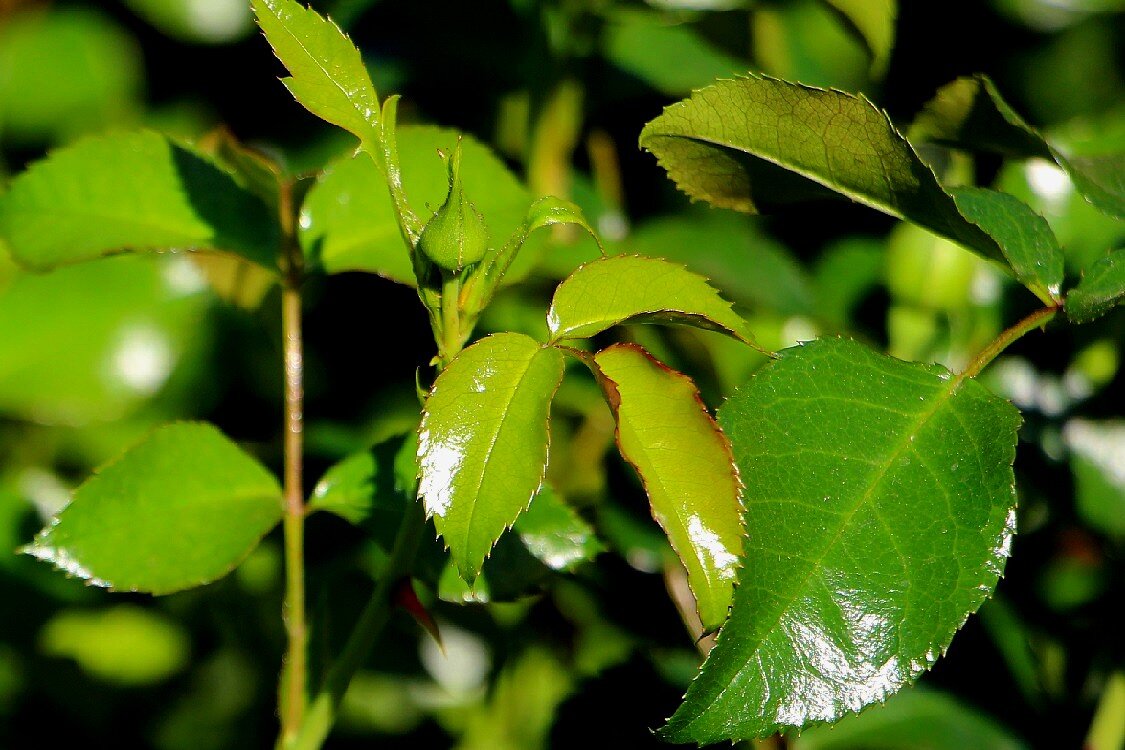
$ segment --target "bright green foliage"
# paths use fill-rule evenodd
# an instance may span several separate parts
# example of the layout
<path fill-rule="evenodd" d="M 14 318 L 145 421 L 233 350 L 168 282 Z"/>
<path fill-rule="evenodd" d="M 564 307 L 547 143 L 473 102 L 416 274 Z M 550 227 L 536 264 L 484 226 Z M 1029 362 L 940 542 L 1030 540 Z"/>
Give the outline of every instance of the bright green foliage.
<path fill-rule="evenodd" d="M 109 609 L 64 611 L 47 622 L 40 634 L 40 647 L 47 655 L 74 659 L 82 669 L 91 675 L 107 682 L 133 686 L 143 686 L 161 682 L 184 667 L 189 657 L 189 642 L 186 634 L 176 623 L 168 621 L 155 612 L 132 605 L 119 605 Z"/>
<path fill-rule="evenodd" d="M 369 156 L 362 154 L 333 162 L 308 195 L 302 207 L 299 239 L 310 265 L 321 267 L 329 273 L 356 270 L 373 272 L 404 284 L 416 284 L 409 253 L 403 242 L 383 173 Z M 497 156 L 473 137 L 452 130 L 428 126 L 404 126 L 397 129 L 397 144 L 404 188 L 414 205 L 440 207 L 448 191 L 448 173 L 437 151 L 450 152 L 461 138 L 464 189 L 484 218 L 490 237 L 498 243 L 518 230 L 532 201 L 531 195 Z M 510 278 L 526 273 L 529 264 L 516 263 Z"/>
<path fill-rule="evenodd" d="M 165 594 L 205 584 L 226 574 L 256 546 L 263 535 L 280 520 L 282 509 L 281 492 L 275 477 L 212 426 L 202 423 L 175 423 L 161 428 L 87 480 L 75 492 L 71 501 L 24 551 L 94 585 L 119 590 Z"/>
<path fill-rule="evenodd" d="M 723 332 L 749 343 L 754 341 L 753 335 L 745 322 L 704 278 L 688 271 L 682 266 L 662 260 L 637 256 L 612 256 L 584 264 L 557 287 L 547 318 L 549 329 L 553 340 L 587 338 L 616 325 L 632 320 L 684 323 Z"/>
<path fill-rule="evenodd" d="M 1117 249 L 1094 263 L 1084 274 L 1079 284 L 1067 293 L 1066 302 L 1066 309 L 1068 317 L 1077 324 L 1091 321 L 1107 313 L 1125 298 L 1125 249 Z"/>
<path fill-rule="evenodd" d="M 971 379 L 880 355 L 846 339 L 822 340 L 782 352 L 780 359 L 764 367 L 720 409 L 720 420 L 731 439 L 745 488 L 747 539 L 731 616 L 683 703 L 662 732 L 676 742 L 758 737 L 816 722 L 829 722 L 883 699 L 933 665 L 969 613 L 976 610 L 996 584 L 1008 552 L 1015 521 L 1014 459 L 1019 412 Z"/>
<path fill-rule="evenodd" d="M 0 133 L 7 141 L 36 141 L 46 137 L 59 140 L 119 122 L 132 116 L 141 92 L 141 58 L 135 43 L 125 32 L 100 13 L 81 8 L 68 8 L 50 13 L 38 12 L 6 13 L 0 27 Z"/>
<path fill-rule="evenodd" d="M 369 515 L 375 492 L 374 481 L 379 469 L 374 454 L 365 451 L 347 457 L 331 467 L 317 483 L 307 505 L 308 512 L 329 511 L 354 524 L 362 523 Z"/>
<path fill-rule="evenodd" d="M 670 23 L 652 12 L 620 11 L 615 14 L 606 34 L 604 55 L 615 65 L 645 81 L 661 92 L 670 95 L 682 95 L 716 78 L 726 77 L 745 70 L 748 64 L 731 56 L 714 46 L 686 25 Z"/>
<path fill-rule="evenodd" d="M 982 74 L 958 79 L 941 88 L 919 116 L 911 129 L 911 137 L 998 153 L 1015 158 L 1036 157 L 1054 161 L 1069 174 L 1077 189 L 1094 205 L 1110 215 L 1125 219 L 1125 153 L 1094 156 L 1067 157 L 1049 143 L 1005 102 L 991 80 Z"/>
<path fill-rule="evenodd" d="M 646 125 L 640 136 L 640 145 L 653 153 L 679 187 L 692 198 L 705 200 L 716 206 L 753 213 L 762 199 L 781 202 L 828 195 L 827 188 L 891 215 L 910 220 L 1003 264 L 1003 254 L 991 238 L 961 216 L 952 198 L 940 187 L 935 177 L 882 111 L 864 98 L 766 77 L 753 76 L 715 83 L 694 93 L 690 98 L 666 108 L 663 114 Z"/>
<path fill-rule="evenodd" d="M 1092 527 L 1112 536 L 1125 538 L 1125 422 L 1118 421 L 1096 422 L 1084 419 L 1075 419 L 1067 423 L 1063 435 L 1071 454 L 1071 467 L 1074 477 L 1077 510 L 1084 520 Z"/>
<path fill-rule="evenodd" d="M 655 519 L 661 525 L 686 569 L 704 628 L 713 631 L 725 620 L 731 600 L 741 545 L 740 483 L 727 440 L 707 412 L 691 379 L 656 362 L 646 351 L 634 345 L 614 345 L 595 355 L 596 368 L 617 422 L 617 442 L 623 456 L 634 466 L 646 489 Z"/>
<path fill-rule="evenodd" d="M 1060 292 L 1064 271 L 1064 256 L 1056 238 L 1047 221 L 1020 200 L 1008 194 L 983 188 L 963 187 L 951 191 L 961 215 L 978 226 L 996 240 L 1018 280 L 1048 304 L 1058 304 L 1061 300 Z"/>
<path fill-rule="evenodd" d="M 197 152 L 150 131 L 88 138 L 56 152 L 17 177 L 0 200 L 0 230 L 17 262 L 39 271 L 127 250 L 201 249 L 231 252 L 268 268 L 275 268 L 279 247 L 278 221 L 256 196 L 239 186 L 229 174 Z"/>
<path fill-rule="evenodd" d="M 507 333 L 487 337 L 462 352 L 439 376 L 427 400 L 419 432 L 420 498 L 448 547 L 463 579 L 472 583 L 494 543 L 528 506 L 542 482 L 548 456 L 548 420 L 551 400 L 561 380 L 564 362 L 562 353 L 521 334 Z"/>
<path fill-rule="evenodd" d="M 529 507 L 515 522 L 513 529 L 529 552 L 549 568 L 556 571 L 571 571 L 580 563 L 591 560 L 600 551 L 601 546 L 591 527 L 561 498 L 548 485 L 544 485 Z"/>
<path fill-rule="evenodd" d="M 895 24 L 897 13 L 897 0 L 823 0 L 827 5 L 846 19 L 848 23 L 856 29 L 870 52 L 872 59 L 872 71 L 874 75 L 881 76 L 885 70 L 894 44 Z"/>
<path fill-rule="evenodd" d="M 458 272 L 467 265 L 479 262 L 485 255 L 488 249 L 489 237 L 483 218 L 465 192 L 462 179 L 461 158 L 461 146 L 458 142 L 448 162 L 448 192 L 443 203 L 425 225 L 418 243 L 418 251 L 447 272 Z"/>
<path fill-rule="evenodd" d="M 188 257 L 122 257 L 60 269 L 48 275 L 20 273 L 0 295 L 0 407 L 6 414 L 44 423 L 82 424 L 94 420 L 119 419 L 164 388 L 207 335 L 201 326 L 209 301 L 203 277 Z"/>
<path fill-rule="evenodd" d="M 945 694 L 919 687 L 899 693 L 882 706 L 873 707 L 859 715 L 847 717 L 832 727 L 815 727 L 803 733 L 790 744 L 796 750 L 855 750 L 859 748 L 876 748 L 890 750 L 904 750 L 911 748 L 934 750 L 1025 750 L 1026 746 L 989 718 Z"/>
<path fill-rule="evenodd" d="M 282 81 L 298 102 L 319 117 L 357 136 L 365 148 L 377 148 L 381 144 L 380 107 L 377 95 L 359 51 L 334 23 L 294 0 L 251 0 L 260 26 L 275 53 L 292 75 Z"/>

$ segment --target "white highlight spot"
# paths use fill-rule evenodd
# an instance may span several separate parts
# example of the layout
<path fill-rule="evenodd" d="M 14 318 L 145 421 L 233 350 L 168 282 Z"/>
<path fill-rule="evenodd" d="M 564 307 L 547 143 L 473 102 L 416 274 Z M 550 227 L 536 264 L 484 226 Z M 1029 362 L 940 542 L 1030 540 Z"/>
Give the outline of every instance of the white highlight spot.
<path fill-rule="evenodd" d="M 148 322 L 125 327 L 121 332 L 117 346 L 112 350 L 110 369 L 112 379 L 123 384 L 136 393 L 144 395 L 154 394 L 166 381 L 171 372 L 174 358 L 171 344 L 164 333 Z"/>
<path fill-rule="evenodd" d="M 486 644 L 472 633 L 442 621 L 439 628 L 444 646 L 444 651 L 427 635 L 423 636 L 420 643 L 420 659 L 425 669 L 442 688 L 455 695 L 463 695 L 477 691 L 482 687 L 491 665 L 491 657 Z"/>
<path fill-rule="evenodd" d="M 700 560 L 708 567 L 713 566 L 718 572 L 720 577 L 725 580 L 735 580 L 736 574 L 737 556 L 730 551 L 723 543 L 718 534 L 705 526 L 698 515 L 692 515 L 689 519 L 687 526 L 688 535 L 694 547 L 704 553 L 711 560 Z"/>
<path fill-rule="evenodd" d="M 186 0 L 186 12 L 188 25 L 196 35 L 207 41 L 216 42 L 229 41 L 243 34 L 250 27 L 250 5 L 240 0 Z"/>
<path fill-rule="evenodd" d="M 199 292 L 206 288 L 207 280 L 203 273 L 193 261 L 184 255 L 177 255 L 165 264 L 162 275 L 166 287 L 174 296 L 185 297 Z"/>
<path fill-rule="evenodd" d="M 1031 188 L 1039 197 L 1048 202 L 1056 205 L 1066 200 L 1073 190 L 1073 185 L 1068 175 L 1055 164 L 1040 158 L 1029 159 L 1024 168 L 1025 176 Z"/>

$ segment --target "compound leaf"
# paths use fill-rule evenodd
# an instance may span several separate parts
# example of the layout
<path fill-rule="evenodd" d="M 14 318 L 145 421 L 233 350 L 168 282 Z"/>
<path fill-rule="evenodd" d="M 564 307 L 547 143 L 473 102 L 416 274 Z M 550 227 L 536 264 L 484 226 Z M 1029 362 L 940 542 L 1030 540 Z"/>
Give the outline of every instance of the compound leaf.
<path fill-rule="evenodd" d="M 200 423 L 174 423 L 157 429 L 149 437 L 100 470 L 76 490 L 70 502 L 24 551 L 92 584 L 120 590 L 165 594 L 205 584 L 226 574 L 245 558 L 282 516 L 282 492 L 274 476 L 211 425 Z"/>
<path fill-rule="evenodd" d="M 230 252 L 276 271 L 279 243 L 278 219 L 257 196 L 240 186 L 231 175 L 204 156 L 155 132 L 142 131 L 87 138 L 57 151 L 14 179 L 8 192 L 0 198 L 0 230 L 16 262 L 39 271 L 127 250 L 203 249 Z"/>
<path fill-rule="evenodd" d="M 499 536 L 514 523 L 541 486 L 546 466 L 549 440 L 548 426 L 550 403 L 562 377 L 564 362 L 562 353 L 521 334 L 505 333 L 487 337 L 465 350 L 439 375 L 427 400 L 419 432 L 420 498 L 448 547 L 462 577 L 471 584 Z"/>
<path fill-rule="evenodd" d="M 623 456 L 635 467 L 648 493 L 652 511 L 687 570 L 689 585 L 696 599 L 699 614 L 706 630 L 716 629 L 725 620 L 731 600 L 741 548 L 741 487 L 728 442 L 707 412 L 691 379 L 656 362 L 644 349 L 634 345 L 614 345 L 598 353 L 594 359 L 600 380 L 617 422 L 617 442 Z"/>
<path fill-rule="evenodd" d="M 730 618 L 682 705 L 661 732 L 671 741 L 705 743 L 764 736 L 818 722 L 831 722 L 887 697 L 931 666 L 965 620 L 994 589 L 1009 550 L 1015 517 L 1013 462 L 1020 414 L 975 381 L 938 369 L 881 356 L 850 340 L 822 340 L 784 351 L 740 389 L 720 411 L 720 421 L 731 440 L 745 488 L 747 538 Z"/>
<path fill-rule="evenodd" d="M 685 323 L 726 333 L 750 344 L 755 341 L 747 324 L 703 277 L 690 272 L 680 265 L 659 259 L 628 255 L 600 258 L 580 267 L 557 287 L 548 314 L 548 326 L 553 340 L 587 338 L 618 324 L 635 319 Z"/>

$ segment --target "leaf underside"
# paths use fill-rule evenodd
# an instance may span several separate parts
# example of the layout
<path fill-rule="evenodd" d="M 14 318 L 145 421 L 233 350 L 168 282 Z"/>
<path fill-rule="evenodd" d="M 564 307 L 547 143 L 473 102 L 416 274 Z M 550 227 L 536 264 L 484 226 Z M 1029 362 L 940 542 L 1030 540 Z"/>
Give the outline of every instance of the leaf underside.
<path fill-rule="evenodd" d="M 1074 322 L 1083 323 L 1091 321 L 1107 313 L 1125 299 L 1125 247 L 1114 251 L 1094 262 L 1084 274 L 1079 284 L 1068 293 L 1066 300 L 1066 309 L 1068 317 Z"/>
<path fill-rule="evenodd" d="M 465 350 L 439 375 L 427 400 L 419 432 L 420 498 L 448 547 L 462 577 L 472 583 L 496 540 L 513 524 L 540 488 L 546 467 L 549 441 L 548 426 L 550 403 L 563 375 L 563 354 L 521 334 L 505 333 L 486 337 Z"/>
<path fill-rule="evenodd" d="M 838 718 L 884 699 L 931 666 L 964 621 L 993 590 L 1007 557 L 1015 519 L 1014 458 L 1019 412 L 979 384 L 936 368 L 907 363 L 874 353 L 853 341 L 821 340 L 787 350 L 756 374 L 720 411 L 720 421 L 731 440 L 744 483 L 746 541 L 731 616 L 682 705 L 661 732 L 671 742 L 699 742 L 760 737 Z"/>

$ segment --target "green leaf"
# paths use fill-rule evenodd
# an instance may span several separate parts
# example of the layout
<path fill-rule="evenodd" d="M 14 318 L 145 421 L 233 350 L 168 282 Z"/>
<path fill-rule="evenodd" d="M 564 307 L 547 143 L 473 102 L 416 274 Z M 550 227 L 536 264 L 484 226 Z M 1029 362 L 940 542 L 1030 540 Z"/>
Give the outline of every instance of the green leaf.
<path fill-rule="evenodd" d="M 542 483 L 547 461 L 549 406 L 563 375 L 563 354 L 521 334 L 507 333 L 487 337 L 462 352 L 438 377 L 427 400 L 419 432 L 420 496 L 465 580 L 472 582 L 496 540 L 525 510 Z"/>
<path fill-rule="evenodd" d="M 1058 241 L 1046 220 L 1017 198 L 1008 194 L 983 188 L 961 187 L 951 192 L 962 215 L 993 237 L 1003 252 L 1017 279 L 1047 304 L 1058 304 L 1061 300 L 1060 292 L 1064 274 L 1064 257 Z"/>
<path fill-rule="evenodd" d="M 321 267 L 329 273 L 358 270 L 375 273 L 398 282 L 414 286 L 416 282 L 409 253 L 402 239 L 384 176 L 374 161 L 364 153 L 333 162 L 309 193 L 301 209 L 299 240 L 310 265 Z M 521 226 L 532 200 L 530 193 L 488 147 L 458 131 L 430 126 L 403 126 L 397 130 L 398 151 L 403 173 L 404 188 L 413 205 L 439 207 L 448 192 L 448 172 L 437 151 L 449 153 L 461 137 L 464 189 L 484 217 L 490 236 L 495 240 L 508 237 Z M 529 271 L 529 266 L 517 263 L 515 275 Z"/>
<path fill-rule="evenodd" d="M 1075 323 L 1085 323 L 1098 318 L 1107 313 L 1125 298 L 1125 247 L 1114 251 L 1092 264 L 1084 274 L 1079 284 L 1067 293 L 1065 306 L 1068 317 Z"/>
<path fill-rule="evenodd" d="M 893 216 L 907 219 L 1003 264 L 1004 255 L 990 237 L 960 215 L 952 199 L 883 112 L 865 98 L 766 77 L 754 76 L 716 83 L 671 106 L 642 130 L 639 145 L 653 153 L 679 188 L 693 198 L 705 200 L 719 207 L 754 213 L 761 199 L 782 202 L 828 195 L 826 188 Z"/>
<path fill-rule="evenodd" d="M 1100 422 L 1082 419 L 1074 419 L 1067 422 L 1063 435 L 1071 454 L 1070 463 L 1075 482 L 1075 499 L 1078 512 L 1088 525 L 1111 536 L 1125 538 L 1125 422 L 1119 420 Z"/>
<path fill-rule="evenodd" d="M 38 271 L 127 250 L 201 249 L 230 252 L 274 270 L 279 250 L 279 223 L 262 202 L 209 159 L 152 131 L 92 137 L 55 152 L 17 177 L 0 200 L 0 230 L 16 262 Z"/>
<path fill-rule="evenodd" d="M 605 57 L 616 66 L 649 84 L 657 90 L 668 95 L 682 95 L 716 78 L 728 76 L 746 69 L 748 64 L 731 56 L 714 46 L 689 26 L 670 23 L 656 13 L 628 11 L 619 11 L 614 14 L 604 37 Z"/>
<path fill-rule="evenodd" d="M 891 698 L 885 705 L 874 707 L 857 716 L 850 716 L 831 727 L 814 727 L 791 742 L 794 750 L 856 750 L 860 748 L 877 748 L 881 750 L 1006 750 L 1025 750 L 1026 745 L 988 717 L 948 695 L 936 691 L 915 687 Z"/>
<path fill-rule="evenodd" d="M 513 530 L 530 553 L 550 569 L 556 571 L 571 571 L 579 564 L 593 558 L 600 551 L 601 546 L 590 525 L 545 483 L 526 511 L 521 514 L 513 526 Z"/>
<path fill-rule="evenodd" d="M 150 610 L 133 605 L 118 605 L 108 609 L 62 611 L 44 625 L 39 637 L 41 651 L 50 656 L 71 658 L 87 673 L 108 683 L 127 686 L 147 686 L 165 680 L 188 664 L 190 643 L 187 633 L 177 624 Z"/>
<path fill-rule="evenodd" d="M 937 367 L 906 363 L 881 355 L 847 339 L 821 340 L 783 351 L 779 359 L 764 367 L 720 409 L 720 421 L 732 442 L 745 489 L 747 539 L 731 616 L 682 705 L 662 731 L 667 740 L 682 742 L 759 737 L 820 722 L 831 722 L 887 697 L 930 667 L 968 616 L 993 590 L 1008 554 L 1015 521 L 1014 460 L 1019 413 L 976 382 Z"/>
<path fill-rule="evenodd" d="M 282 516 L 281 490 L 274 476 L 211 425 L 200 423 L 176 423 L 162 427 L 79 486 L 66 508 L 23 551 L 91 584 L 118 590 L 165 594 L 205 584 L 226 574 L 245 558 Z"/>
<path fill-rule="evenodd" d="M 0 31 L 0 128 L 6 143 L 60 141 L 130 119 L 139 110 L 143 76 L 143 60 L 133 38 L 103 14 L 91 8 L 72 7 L 45 11 L 41 9 L 6 13 Z"/>
<path fill-rule="evenodd" d="M 881 76 L 886 69 L 895 40 L 895 24 L 897 13 L 897 0 L 822 0 L 825 4 L 845 19 L 849 25 L 857 31 L 870 53 L 872 61 L 872 74 L 877 77 Z"/>
<path fill-rule="evenodd" d="M 615 325 L 632 320 L 684 323 L 723 332 L 753 345 L 754 338 L 747 324 L 704 278 L 688 271 L 682 266 L 659 259 L 623 255 L 599 259 L 581 266 L 557 287 L 547 318 L 552 340 L 588 338 Z"/>
<path fill-rule="evenodd" d="M 278 58 L 292 75 L 282 81 L 298 102 L 319 117 L 357 136 L 365 148 L 377 149 L 382 142 L 380 124 L 380 107 L 377 94 L 358 50 L 347 36 L 332 22 L 294 0 L 251 0 L 260 26 Z"/>
<path fill-rule="evenodd" d="M 601 382 L 617 422 L 617 441 L 623 457 L 633 465 L 645 486 L 655 520 L 661 525 L 685 568 L 704 628 L 712 631 L 724 622 L 731 600 L 742 541 L 740 482 L 728 441 L 707 412 L 691 379 L 662 365 L 636 345 L 616 345 L 599 352 L 594 358 Z"/>
<path fill-rule="evenodd" d="M 1075 186 L 1089 202 L 1104 212 L 1125 219 L 1125 154 L 1068 157 L 1052 145 L 1038 132 L 1024 121 L 1002 98 L 992 81 L 986 76 L 979 74 L 958 79 L 939 89 L 912 126 L 911 137 L 979 150 L 989 151 L 1016 158 L 1036 157 L 1054 161 L 1069 174 Z"/>
<path fill-rule="evenodd" d="M 321 477 L 313 491 L 307 506 L 307 512 L 328 511 L 354 524 L 358 525 L 368 518 L 375 495 L 375 479 L 379 470 L 375 457 L 371 452 L 365 451 L 347 457 L 334 465 Z"/>
<path fill-rule="evenodd" d="M 79 425 L 94 421 L 118 420 L 159 393 L 161 404 L 175 409 L 180 385 L 196 406 L 199 402 L 194 371 L 211 328 L 208 310 L 212 297 L 206 292 L 206 280 L 188 256 L 120 256 L 100 262 L 62 268 L 50 274 L 18 273 L 0 294 L 0 412 L 39 423 Z"/>

